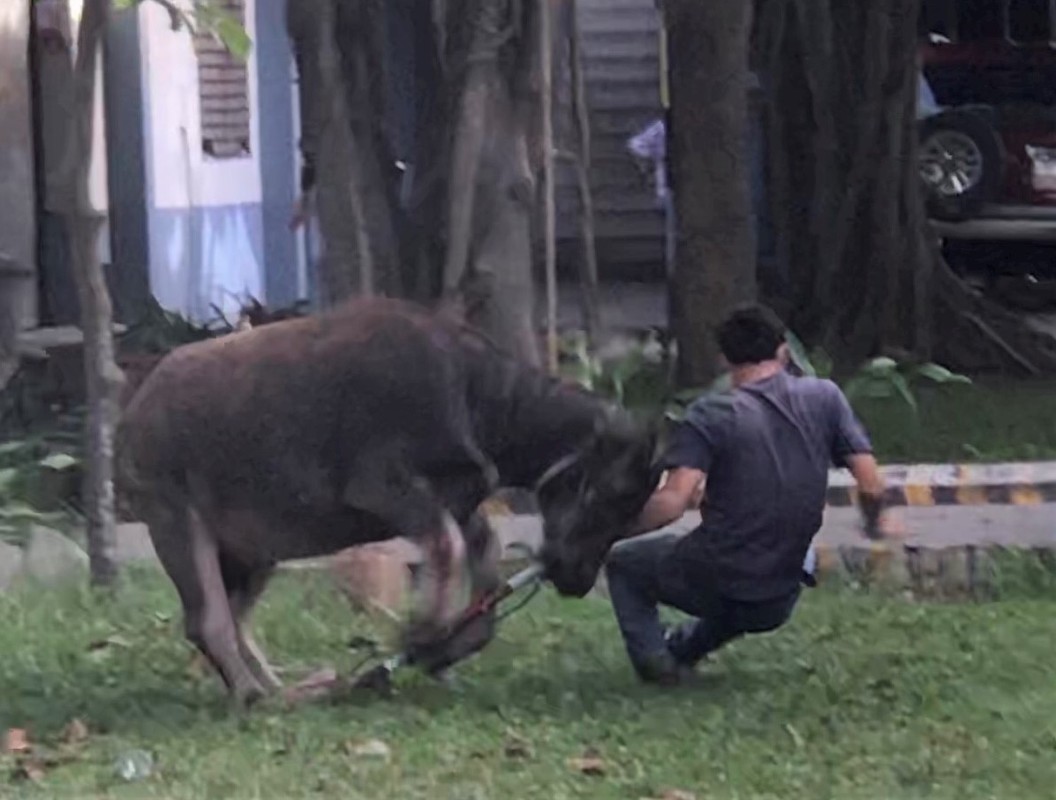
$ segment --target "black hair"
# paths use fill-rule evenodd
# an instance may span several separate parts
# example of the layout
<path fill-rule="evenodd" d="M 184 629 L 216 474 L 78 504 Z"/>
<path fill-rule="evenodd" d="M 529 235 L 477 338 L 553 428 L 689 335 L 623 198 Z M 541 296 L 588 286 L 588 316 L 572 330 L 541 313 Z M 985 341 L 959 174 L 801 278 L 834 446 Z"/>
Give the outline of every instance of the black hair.
<path fill-rule="evenodd" d="M 785 342 L 786 328 L 775 312 L 760 303 L 736 307 L 717 329 L 717 339 L 722 354 L 730 364 L 735 366 L 760 363 L 776 358 L 780 346 Z"/>

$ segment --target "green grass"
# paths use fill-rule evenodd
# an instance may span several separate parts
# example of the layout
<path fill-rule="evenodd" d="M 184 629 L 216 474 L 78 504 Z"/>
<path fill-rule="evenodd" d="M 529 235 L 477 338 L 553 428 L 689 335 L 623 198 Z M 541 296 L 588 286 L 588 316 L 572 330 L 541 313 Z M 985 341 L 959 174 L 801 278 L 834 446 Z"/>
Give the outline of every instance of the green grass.
<path fill-rule="evenodd" d="M 546 798 L 640 798 L 660 795 L 669 788 L 693 791 L 698 798 L 1050 798 L 1056 783 L 1056 688 L 1052 668 L 1056 602 L 1013 599 L 986 605 L 928 605 L 828 589 L 808 592 L 792 623 L 781 632 L 735 643 L 704 669 L 701 685 L 668 691 L 638 686 L 626 664 L 609 608 L 602 600 L 561 601 L 548 593 L 508 622 L 491 648 L 462 671 L 463 683 L 456 691 L 407 675 L 396 697 L 287 710 L 259 709 L 241 717 L 230 711 L 214 679 L 190 671 L 191 653 L 181 638 L 175 594 L 159 574 L 138 574 L 110 601 L 78 589 L 0 596 L 0 726 L 27 728 L 32 740 L 57 748 L 61 729 L 74 717 L 87 723 L 91 736 L 37 783 L 10 781 L 0 772 L 0 797 L 235 798 Z M 351 665 L 341 643 L 363 626 L 321 578 L 282 576 L 268 591 L 258 617 L 259 639 L 279 665 Z M 145 749 L 157 759 L 152 778 L 127 785 L 114 776 L 113 760 L 130 749 Z M 392 748 L 389 762 L 353 757 L 347 743 L 379 738 Z M 582 775 L 567 762 L 596 747 L 606 767 L 602 776 Z M 529 743 L 527 757 L 506 751 L 510 737 Z M 109 638 L 112 645 L 92 650 L 92 644 Z"/>
<path fill-rule="evenodd" d="M 1056 459 L 1056 381 L 991 382 L 965 386 L 921 387 L 917 392 L 920 409 L 919 419 L 915 420 L 905 404 L 897 400 L 861 401 L 857 409 L 869 429 L 880 457 L 884 462 L 964 462 Z"/>

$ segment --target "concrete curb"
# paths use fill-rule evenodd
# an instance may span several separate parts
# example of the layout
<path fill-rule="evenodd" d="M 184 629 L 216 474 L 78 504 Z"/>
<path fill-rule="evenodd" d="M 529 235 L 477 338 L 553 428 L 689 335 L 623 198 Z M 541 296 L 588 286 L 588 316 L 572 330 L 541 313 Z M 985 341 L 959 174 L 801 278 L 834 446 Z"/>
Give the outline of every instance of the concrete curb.
<path fill-rule="evenodd" d="M 1044 503 L 1056 503 L 1056 462 L 1021 462 L 1010 463 L 967 465 L 942 464 L 936 465 L 890 465 L 882 470 L 888 486 L 888 501 L 890 505 L 906 507 L 964 505 L 1038 505 Z M 832 507 L 855 506 L 857 494 L 852 476 L 845 470 L 834 470 L 830 474 L 827 502 Z"/>

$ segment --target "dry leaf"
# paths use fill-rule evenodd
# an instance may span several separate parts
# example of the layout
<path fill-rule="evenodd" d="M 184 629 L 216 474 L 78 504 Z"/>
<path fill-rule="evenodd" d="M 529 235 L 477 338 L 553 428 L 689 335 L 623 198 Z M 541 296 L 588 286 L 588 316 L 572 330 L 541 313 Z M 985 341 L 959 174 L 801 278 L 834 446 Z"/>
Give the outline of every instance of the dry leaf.
<path fill-rule="evenodd" d="M 696 795 L 692 792 L 676 789 L 668 789 L 657 797 L 642 798 L 639 800 L 697 800 Z"/>
<path fill-rule="evenodd" d="M 570 759 L 568 763 L 570 768 L 585 775 L 596 777 L 604 775 L 606 771 L 606 765 L 600 754 L 594 748 L 588 748 L 581 757 Z"/>
<path fill-rule="evenodd" d="M 16 766 L 12 774 L 13 780 L 26 780 L 37 783 L 43 780 L 45 776 L 45 765 L 41 761 L 33 759 L 22 759 Z"/>
<path fill-rule="evenodd" d="M 4 738 L 3 752 L 8 753 L 25 753 L 31 751 L 31 746 L 29 742 L 26 730 L 18 728 L 12 728 L 7 731 Z"/>
<path fill-rule="evenodd" d="M 283 698 L 287 705 L 292 706 L 300 703 L 323 699 L 333 695 L 345 686 L 345 682 L 340 679 L 333 668 L 323 668 L 310 675 L 297 683 L 283 690 Z"/>
<path fill-rule="evenodd" d="M 346 750 L 350 756 L 361 758 L 371 758 L 384 760 L 388 760 L 391 756 L 391 750 L 388 745 L 381 741 L 376 739 L 372 739 L 364 741 L 347 743 Z"/>
<path fill-rule="evenodd" d="M 88 651 L 97 651 L 113 647 L 126 648 L 132 647 L 130 642 L 119 635 L 112 635 L 103 639 L 91 642 L 88 646 Z"/>
<path fill-rule="evenodd" d="M 67 744 L 74 744 L 82 742 L 88 738 L 89 732 L 85 723 L 79 719 L 75 718 L 69 722 L 62 732 L 62 741 Z"/>
<path fill-rule="evenodd" d="M 504 753 L 507 758 L 516 759 L 529 759 L 533 757 L 533 753 L 531 745 L 524 737 L 512 732 L 507 732 L 504 748 Z"/>

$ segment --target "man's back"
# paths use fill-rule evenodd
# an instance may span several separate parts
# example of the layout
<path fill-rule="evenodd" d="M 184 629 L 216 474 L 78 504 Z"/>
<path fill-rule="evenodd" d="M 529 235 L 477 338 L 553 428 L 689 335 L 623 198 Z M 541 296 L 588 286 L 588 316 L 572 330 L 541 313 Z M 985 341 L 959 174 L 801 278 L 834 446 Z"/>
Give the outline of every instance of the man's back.
<path fill-rule="evenodd" d="M 783 372 L 720 395 L 703 398 L 691 407 L 675 448 L 696 451 L 693 459 L 708 473 L 702 525 L 679 544 L 679 557 L 713 578 L 716 591 L 737 600 L 763 600 L 793 591 L 799 583 L 804 556 L 822 521 L 830 464 L 841 464 L 848 454 L 870 451 L 868 439 L 839 388 L 829 381 L 795 377 Z"/>

